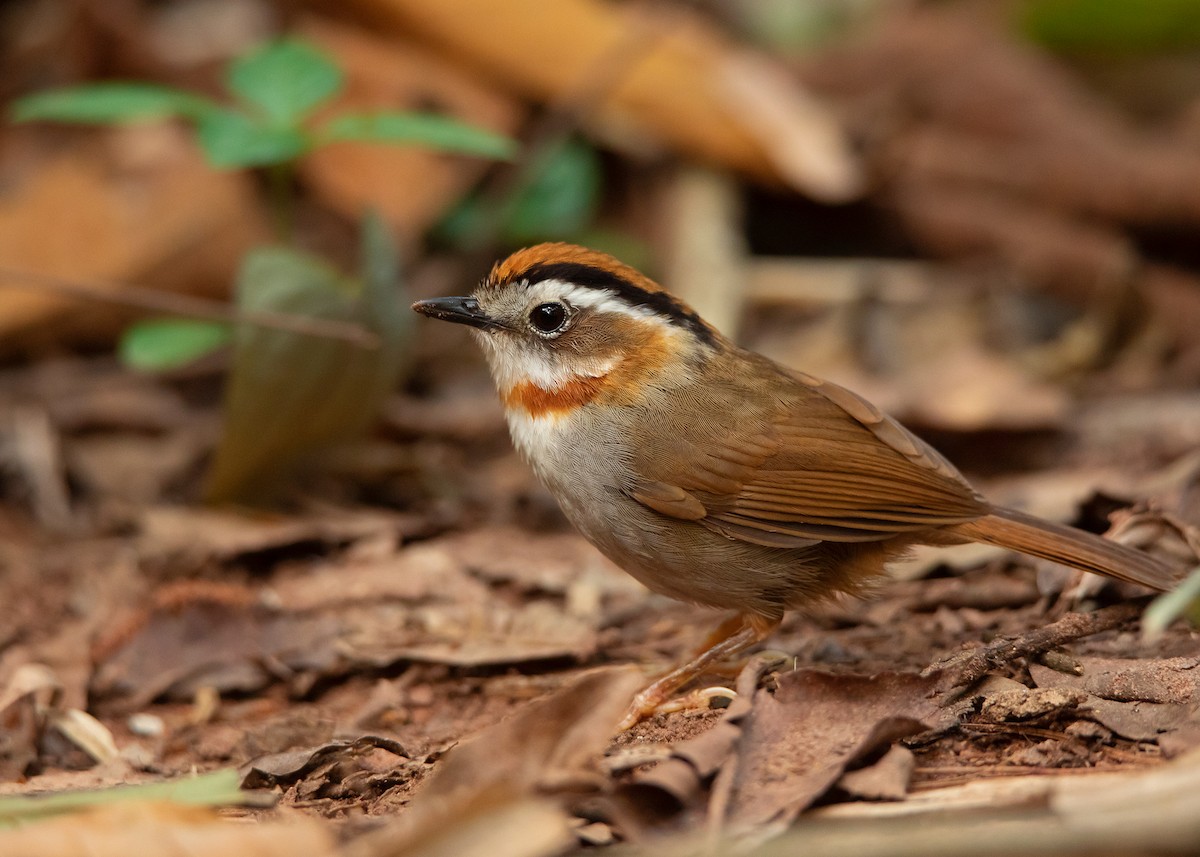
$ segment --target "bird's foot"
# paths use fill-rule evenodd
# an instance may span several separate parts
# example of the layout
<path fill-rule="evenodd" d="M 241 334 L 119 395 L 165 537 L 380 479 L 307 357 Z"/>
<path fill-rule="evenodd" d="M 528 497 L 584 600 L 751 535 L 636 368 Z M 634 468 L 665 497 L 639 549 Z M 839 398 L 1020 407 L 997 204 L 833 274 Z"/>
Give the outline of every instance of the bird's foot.
<path fill-rule="evenodd" d="M 731 699 L 737 694 L 722 688 L 708 694 L 709 689 L 701 690 L 700 694 L 708 693 L 707 697 L 697 697 L 693 703 L 685 701 L 678 708 L 670 701 L 675 692 L 721 661 L 734 657 L 765 638 L 778 626 L 779 619 L 745 615 L 737 623 L 725 622 L 719 630 L 720 639 L 712 643 L 692 660 L 678 667 L 660 678 L 636 695 L 619 727 L 621 731 L 627 730 L 646 718 L 665 711 L 674 711 L 697 706 L 701 698 L 707 699 L 717 696 L 726 696 Z"/>
<path fill-rule="evenodd" d="M 652 685 L 636 695 L 619 726 L 620 731 L 626 731 L 642 721 L 658 714 L 669 714 L 689 710 L 706 710 L 712 708 L 725 708 L 737 695 L 736 691 L 725 687 L 715 686 L 700 688 L 682 696 L 671 698 L 670 693 L 664 694 L 654 692 L 656 685 Z"/>

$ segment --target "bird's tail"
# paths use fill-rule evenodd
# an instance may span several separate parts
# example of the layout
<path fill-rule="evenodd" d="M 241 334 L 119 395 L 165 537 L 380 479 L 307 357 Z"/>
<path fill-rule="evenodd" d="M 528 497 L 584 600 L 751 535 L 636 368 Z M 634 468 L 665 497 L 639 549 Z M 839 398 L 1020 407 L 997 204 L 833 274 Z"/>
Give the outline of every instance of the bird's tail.
<path fill-rule="evenodd" d="M 956 525 L 947 529 L 974 541 L 995 545 L 1083 570 L 1165 591 L 1174 587 L 1181 577 L 1164 563 L 1145 553 L 1078 529 L 1044 520 L 1015 510 L 997 507 L 989 514 L 976 520 Z"/>

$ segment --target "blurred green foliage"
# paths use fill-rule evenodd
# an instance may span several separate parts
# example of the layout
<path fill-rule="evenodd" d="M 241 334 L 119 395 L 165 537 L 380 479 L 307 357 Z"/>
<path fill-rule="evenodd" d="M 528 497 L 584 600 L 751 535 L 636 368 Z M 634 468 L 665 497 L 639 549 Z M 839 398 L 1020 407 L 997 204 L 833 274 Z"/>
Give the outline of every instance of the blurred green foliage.
<path fill-rule="evenodd" d="M 380 343 L 372 350 L 347 342 L 250 325 L 239 326 L 234 337 L 232 374 L 226 387 L 224 429 L 204 490 L 207 501 L 265 500 L 285 471 L 312 454 L 362 434 L 397 381 L 405 365 L 409 336 L 415 316 L 396 300 L 400 265 L 384 222 L 372 215 L 363 224 L 361 272 L 356 278 L 343 275 L 316 256 L 285 247 L 264 247 L 251 252 L 244 260 L 237 285 L 236 302 L 245 311 L 309 316 L 357 323 L 377 334 Z"/>
<path fill-rule="evenodd" d="M 225 769 L 166 782 L 116 786 L 107 788 L 60 792 L 51 794 L 13 795 L 0 797 L 0 829 L 20 826 L 47 818 L 115 803 L 152 801 L 191 806 L 227 806 L 246 802 L 246 794 L 240 790 L 241 777 L 235 769 Z"/>
<path fill-rule="evenodd" d="M 343 71 L 319 50 L 297 39 L 280 39 L 268 43 L 229 64 L 224 83 L 238 103 L 227 106 L 194 93 L 153 84 L 130 82 L 107 82 L 42 92 L 17 100 L 11 113 L 16 122 L 40 120 L 94 124 L 109 124 L 177 118 L 194 124 L 197 140 L 211 165 L 218 168 L 274 167 L 274 187 L 284 189 L 277 201 L 276 219 L 283 239 L 291 221 L 290 173 L 296 159 L 321 146 L 346 141 L 428 146 L 442 151 L 488 158 L 509 158 L 517 148 L 512 139 L 441 115 L 409 112 L 342 113 L 312 127 L 312 114 L 340 92 L 344 85 Z M 208 322 L 171 319 L 140 321 L 127 331 L 118 351 L 131 367 L 147 371 L 173 369 L 229 342 L 231 334 Z"/>
<path fill-rule="evenodd" d="M 1156 598 L 1145 611 L 1142 620 L 1143 635 L 1148 639 L 1157 639 L 1176 619 L 1185 618 L 1195 627 L 1200 627 L 1200 567 L 1196 567 L 1188 577 L 1173 590 Z"/>
<path fill-rule="evenodd" d="M 527 168 L 524 179 L 505 199 L 496 201 L 479 194 L 467 197 L 446 216 L 436 229 L 436 237 L 452 246 L 472 249 L 495 241 L 512 246 L 548 240 L 568 240 L 578 237 L 594 220 L 599 206 L 603 176 L 599 155 L 587 142 L 577 139 L 571 139 L 550 148 L 534 163 Z"/>
<path fill-rule="evenodd" d="M 46 120 L 77 123 L 110 124 L 176 117 L 195 125 L 198 140 L 210 164 L 219 169 L 284 165 L 323 145 L 346 140 L 381 143 L 428 146 L 442 151 L 488 158 L 510 158 L 517 148 L 512 139 L 444 116 L 423 113 L 384 111 L 368 114 L 341 114 L 316 124 L 312 115 L 341 91 L 345 81 L 341 69 L 319 50 L 299 40 L 280 38 L 229 64 L 224 82 L 238 103 L 226 105 L 193 93 L 152 84 L 113 82 L 46 91 L 17 100 L 11 113 L 15 121 Z"/>
<path fill-rule="evenodd" d="M 309 455 L 362 434 L 404 368 L 412 315 L 399 301 L 399 263 L 385 224 L 375 216 L 364 220 L 361 273 L 356 277 L 343 276 L 320 258 L 287 246 L 258 247 L 242 260 L 234 297 L 240 312 L 295 315 L 353 322 L 377 335 L 376 348 L 248 324 L 229 326 L 187 319 L 149 319 L 128 328 L 118 351 L 129 366 L 145 370 L 172 369 L 232 342 L 233 364 L 226 391 L 224 429 L 205 488 L 209 501 L 264 500 L 276 478 Z M 190 124 L 209 163 L 216 168 L 268 167 L 281 242 L 290 238 L 293 174 L 297 159 L 320 147 L 344 141 L 428 146 L 443 152 L 490 158 L 512 158 L 518 145 L 510 138 L 445 116 L 412 112 L 343 113 L 318 120 L 316 115 L 344 86 L 344 72 L 320 51 L 300 40 L 283 38 L 268 43 L 229 64 L 224 79 L 231 101 L 224 103 L 181 90 L 146 83 L 110 82 L 37 93 L 16 102 L 12 119 L 108 124 L 175 118 Z M 551 218 L 570 224 L 588 219 L 598 194 L 598 172 L 578 163 L 559 166 L 551 182 L 570 185 L 571 206 L 555 193 L 529 204 L 539 208 L 552 204 Z M 537 219 L 529 210 L 521 210 L 523 222 Z M 575 162 L 594 153 L 572 153 Z"/>
<path fill-rule="evenodd" d="M 1086 52 L 1133 53 L 1200 48 L 1200 3 L 1195 0 L 1026 0 L 1019 8 L 1019 26 L 1029 37 L 1056 50 Z"/>
<path fill-rule="evenodd" d="M 184 366 L 230 342 L 233 336 L 231 325 L 218 322 L 208 322 L 190 319 L 163 318 L 138 321 L 126 328 L 119 344 L 119 357 L 126 366 L 143 371 L 164 371 Z"/>

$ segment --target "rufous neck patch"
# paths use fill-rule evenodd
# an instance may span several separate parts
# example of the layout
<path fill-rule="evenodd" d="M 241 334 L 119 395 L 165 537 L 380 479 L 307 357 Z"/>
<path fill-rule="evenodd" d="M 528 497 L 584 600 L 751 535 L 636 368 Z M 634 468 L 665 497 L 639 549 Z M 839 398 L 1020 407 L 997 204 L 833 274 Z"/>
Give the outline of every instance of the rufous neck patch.
<path fill-rule="evenodd" d="M 564 416 L 594 400 L 606 386 L 607 376 L 592 377 L 588 376 L 577 376 L 555 389 L 549 390 L 529 381 L 522 382 L 502 393 L 502 400 L 506 408 L 522 410 L 532 418 Z"/>

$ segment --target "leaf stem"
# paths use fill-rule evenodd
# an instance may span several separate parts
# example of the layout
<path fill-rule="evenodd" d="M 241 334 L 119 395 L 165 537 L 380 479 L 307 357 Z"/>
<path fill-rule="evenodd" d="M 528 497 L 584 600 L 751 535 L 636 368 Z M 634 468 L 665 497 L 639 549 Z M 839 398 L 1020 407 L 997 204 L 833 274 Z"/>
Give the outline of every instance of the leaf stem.
<path fill-rule="evenodd" d="M 268 170 L 269 197 L 277 238 L 281 244 L 291 245 L 295 244 L 295 227 L 294 162 L 289 160 L 269 165 Z"/>

